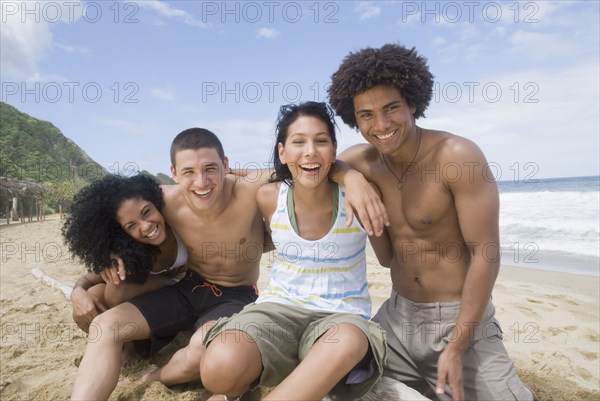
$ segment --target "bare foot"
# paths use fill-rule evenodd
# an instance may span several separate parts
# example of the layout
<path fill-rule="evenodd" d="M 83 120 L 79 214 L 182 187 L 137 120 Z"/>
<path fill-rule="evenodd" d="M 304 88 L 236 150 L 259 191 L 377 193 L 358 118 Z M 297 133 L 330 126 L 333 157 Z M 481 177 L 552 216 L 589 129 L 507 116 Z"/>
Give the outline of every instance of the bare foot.
<path fill-rule="evenodd" d="M 228 401 L 228 398 L 224 395 L 213 394 L 207 401 Z M 236 399 L 239 400 L 239 399 L 240 398 Z"/>
<path fill-rule="evenodd" d="M 160 379 L 160 369 L 158 366 L 154 365 L 150 365 L 150 366 L 142 371 L 142 375 L 140 379 L 141 382 L 146 382 L 159 381 Z"/>
<path fill-rule="evenodd" d="M 136 355 L 134 351 L 134 347 L 133 343 L 125 343 L 122 351 L 121 358 L 122 368 L 130 368 L 134 366 L 142 360 Z"/>

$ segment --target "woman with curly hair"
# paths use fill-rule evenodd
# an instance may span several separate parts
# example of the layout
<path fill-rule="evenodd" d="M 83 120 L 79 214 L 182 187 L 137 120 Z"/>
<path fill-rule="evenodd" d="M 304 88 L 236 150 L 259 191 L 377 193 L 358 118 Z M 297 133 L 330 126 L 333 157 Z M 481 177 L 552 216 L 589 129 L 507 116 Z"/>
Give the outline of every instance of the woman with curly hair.
<path fill-rule="evenodd" d="M 128 177 L 109 175 L 94 182 L 76 195 L 69 215 L 62 229 L 62 234 L 71 252 L 82 260 L 89 272 L 80 278 L 74 286 L 71 296 L 74 320 L 82 330 L 87 331 L 93 318 L 105 310 L 141 294 L 175 283 L 184 276 L 187 253 L 185 245 L 165 222 L 161 210 L 164 205 L 160 185 L 154 178 L 143 175 Z"/>

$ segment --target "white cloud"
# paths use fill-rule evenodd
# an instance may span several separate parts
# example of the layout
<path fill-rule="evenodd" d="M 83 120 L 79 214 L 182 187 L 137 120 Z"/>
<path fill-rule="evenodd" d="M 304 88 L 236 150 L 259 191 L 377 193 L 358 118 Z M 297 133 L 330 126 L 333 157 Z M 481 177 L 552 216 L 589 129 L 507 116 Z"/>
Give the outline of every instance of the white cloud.
<path fill-rule="evenodd" d="M 47 51 L 51 49 L 53 36 L 48 23 L 44 22 L 37 23 L 22 23 L 19 15 L 4 17 L 6 22 L 1 25 L 0 34 L 2 44 L 0 51 L 0 65 L 3 73 L 12 78 L 17 79 L 27 80 L 39 74 L 38 64 L 44 57 Z"/>
<path fill-rule="evenodd" d="M 259 37 L 269 39 L 273 39 L 277 37 L 280 33 L 281 32 L 276 29 L 272 28 L 261 28 L 257 30 L 257 37 Z"/>
<path fill-rule="evenodd" d="M 197 27 L 202 28 L 207 28 L 208 24 L 197 19 L 191 14 L 184 10 L 172 7 L 171 5 L 165 2 L 157 0 L 144 0 L 135 2 L 141 7 L 150 9 L 155 11 L 161 16 L 168 18 L 174 18 L 179 20 L 188 25 Z"/>
<path fill-rule="evenodd" d="M 373 3 L 366 2 L 358 2 L 354 8 L 354 12 L 359 15 L 359 19 L 362 20 L 370 19 L 379 16 L 381 12 L 381 8 L 377 6 L 373 5 Z"/>
<path fill-rule="evenodd" d="M 162 89 L 154 88 L 156 89 L 152 89 L 151 94 L 152 96 L 161 100 L 168 101 L 173 101 L 175 100 L 175 96 L 171 93 L 168 91 Z"/>
<path fill-rule="evenodd" d="M 462 88 L 462 95 L 457 103 L 448 102 L 442 91 L 427 112 L 428 118 L 419 123 L 424 127 L 445 130 L 474 140 L 483 149 L 489 162 L 498 163 L 503 173 L 503 179 L 510 179 L 516 173 L 513 166 L 517 163 L 522 167 L 527 162 L 535 163 L 540 169 L 536 178 L 549 177 L 560 177 L 580 175 L 581 171 L 597 172 L 600 162 L 597 150 L 600 146 L 598 112 L 600 108 L 600 66 L 597 59 L 575 64 L 560 71 L 530 70 L 479 78 L 479 86 L 474 87 L 472 100 L 466 86 Z M 497 95 L 496 88 L 501 88 L 501 95 Z M 484 94 L 485 84 L 489 90 Z"/>
<path fill-rule="evenodd" d="M 90 50 L 87 48 L 79 46 L 74 46 L 59 42 L 54 42 L 54 46 L 68 53 L 70 53 L 89 54 Z"/>
<path fill-rule="evenodd" d="M 137 121 L 128 121 L 116 119 L 99 119 L 98 121 L 103 125 L 108 127 L 110 130 L 114 131 L 113 134 L 118 133 L 123 134 L 144 135 L 155 130 L 154 125 Z"/>
<path fill-rule="evenodd" d="M 447 40 L 442 37 L 438 36 L 433 39 L 432 38 L 431 45 L 435 47 L 445 45 L 447 42 Z"/>
<path fill-rule="evenodd" d="M 11 79 L 26 80 L 38 80 L 45 75 L 40 71 L 39 64 L 53 46 L 53 34 L 50 26 L 59 23 L 74 23 L 80 18 L 83 8 L 80 1 L 75 1 L 62 3 L 58 2 L 41 1 L 36 3 L 14 2 L 3 2 L 2 7 L 2 23 L 0 29 L 0 68 L 5 76 Z"/>
<path fill-rule="evenodd" d="M 553 57 L 566 57 L 575 55 L 581 53 L 582 49 L 576 41 L 570 40 L 561 33 L 549 33 L 531 32 L 522 30 L 518 30 L 511 35 L 509 40 L 512 45 L 512 51 L 537 60 L 541 60 Z"/>
<path fill-rule="evenodd" d="M 208 129 L 216 134 L 222 142 L 225 154 L 229 158 L 230 164 L 233 168 L 246 166 L 254 168 L 263 167 L 269 162 L 275 139 L 274 132 L 274 120 L 226 119 L 228 120 L 199 120 L 192 122 L 189 126 L 202 127 Z"/>

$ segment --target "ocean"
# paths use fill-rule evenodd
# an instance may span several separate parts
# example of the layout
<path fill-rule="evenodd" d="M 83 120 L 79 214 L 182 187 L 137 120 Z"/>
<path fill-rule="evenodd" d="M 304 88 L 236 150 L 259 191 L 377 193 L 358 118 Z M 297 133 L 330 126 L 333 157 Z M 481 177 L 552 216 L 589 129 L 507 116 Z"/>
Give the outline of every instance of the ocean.
<path fill-rule="evenodd" d="M 500 197 L 500 238 L 502 250 L 502 264 L 596 276 L 600 276 L 600 176 L 579 177 L 498 182 Z"/>

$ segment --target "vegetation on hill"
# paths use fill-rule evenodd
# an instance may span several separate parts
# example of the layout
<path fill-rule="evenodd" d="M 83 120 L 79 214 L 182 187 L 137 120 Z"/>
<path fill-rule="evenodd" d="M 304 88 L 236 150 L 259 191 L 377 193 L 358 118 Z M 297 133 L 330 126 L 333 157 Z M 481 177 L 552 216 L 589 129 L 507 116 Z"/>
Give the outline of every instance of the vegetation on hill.
<path fill-rule="evenodd" d="M 8 104 L 0 101 L 0 176 L 12 179 L 39 183 L 46 189 L 45 204 L 56 210 L 60 203 L 63 208 L 67 207 L 75 193 L 85 185 L 109 172 L 85 153 L 76 143 L 64 136 L 60 130 L 50 122 L 40 120 L 20 111 Z M 159 173 L 156 177 L 160 182 L 169 184 L 173 182 L 169 176 Z"/>

